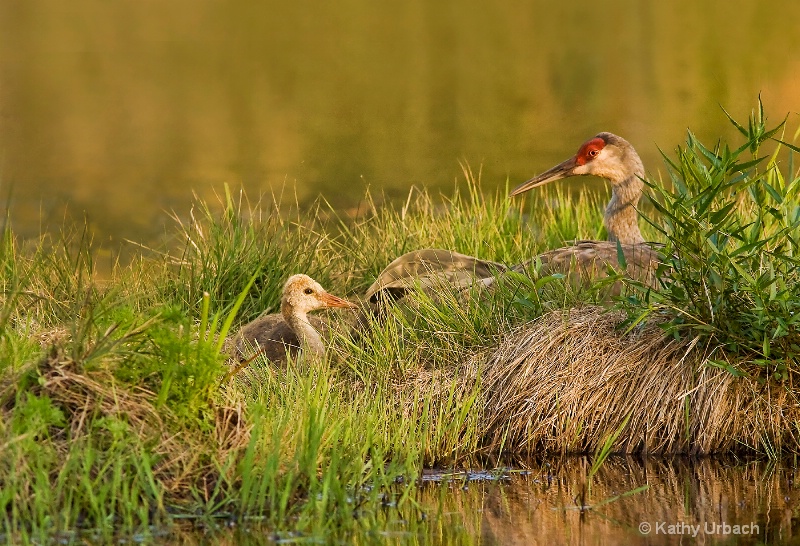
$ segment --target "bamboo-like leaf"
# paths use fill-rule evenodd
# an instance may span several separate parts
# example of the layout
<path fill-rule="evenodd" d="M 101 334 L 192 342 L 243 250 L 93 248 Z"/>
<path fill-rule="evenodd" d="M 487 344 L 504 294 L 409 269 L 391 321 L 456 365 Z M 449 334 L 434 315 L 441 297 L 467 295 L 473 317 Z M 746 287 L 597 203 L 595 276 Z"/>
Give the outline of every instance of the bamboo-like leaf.
<path fill-rule="evenodd" d="M 724 361 L 718 360 L 713 360 L 709 359 L 705 363 L 711 367 L 715 367 L 723 369 L 735 377 L 743 377 L 747 375 L 737 368 L 731 365 Z"/>
<path fill-rule="evenodd" d="M 722 161 L 720 157 L 711 151 L 706 148 L 701 144 L 697 141 L 696 147 L 707 160 L 716 168 L 720 170 L 724 170 Z"/>
<path fill-rule="evenodd" d="M 736 203 L 732 202 L 726 205 L 721 209 L 714 212 L 710 215 L 710 221 L 714 224 L 718 224 L 723 220 L 729 215 L 736 205 Z"/>
<path fill-rule="evenodd" d="M 749 137 L 749 133 L 747 129 L 746 129 L 735 120 L 727 111 L 724 107 L 720 106 L 720 107 L 729 120 L 737 129 L 741 133 L 746 137 Z"/>
<path fill-rule="evenodd" d="M 782 145 L 787 147 L 791 150 L 795 152 L 800 152 L 800 147 L 798 147 L 783 140 L 773 138 L 772 140 L 776 141 Z M 792 172 L 790 168 L 790 173 Z"/>
<path fill-rule="evenodd" d="M 616 241 L 616 247 L 617 259 L 620 266 L 623 270 L 627 268 L 627 261 L 621 245 L 620 241 Z"/>
<path fill-rule="evenodd" d="M 746 171 L 762 162 L 767 156 L 764 156 L 757 158 L 741 163 L 736 163 L 731 167 L 738 171 Z"/>

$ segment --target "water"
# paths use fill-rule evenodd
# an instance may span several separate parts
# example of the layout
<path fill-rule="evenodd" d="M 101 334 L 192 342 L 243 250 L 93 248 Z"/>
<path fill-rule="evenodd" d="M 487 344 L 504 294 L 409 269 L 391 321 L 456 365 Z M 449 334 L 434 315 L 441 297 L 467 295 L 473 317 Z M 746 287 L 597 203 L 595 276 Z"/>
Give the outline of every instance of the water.
<path fill-rule="evenodd" d="M 383 508 L 366 507 L 358 516 L 363 522 L 358 531 L 339 542 L 346 544 L 472 544 L 514 546 L 551 545 L 771 544 L 791 544 L 800 542 L 800 494 L 794 462 L 775 464 L 762 461 L 708 459 L 692 460 L 684 458 L 640 460 L 613 456 L 604 463 L 591 481 L 591 491 L 585 486 L 590 462 L 581 457 L 528 465 L 525 471 L 481 472 L 452 475 L 448 472 L 428 474 L 418 489 L 415 499 L 419 507 L 407 506 L 398 509 L 391 501 Z M 211 529 L 176 531 L 166 536 L 167 543 L 193 544 L 330 543 L 320 537 L 277 534 L 248 523 Z"/>
<path fill-rule="evenodd" d="M 0 3 L 0 211 L 9 208 L 17 233 L 30 237 L 62 225 L 65 215 L 89 222 L 99 242 L 153 241 L 171 224 L 167 210 L 186 215 L 194 192 L 208 200 L 227 183 L 253 196 L 283 189 L 304 204 L 321 194 L 342 210 L 356 206 L 367 186 L 391 199 L 402 198 L 412 183 L 448 191 L 461 180 L 461 161 L 482 170 L 485 189 L 516 184 L 574 152 L 580 142 L 603 129 L 621 133 L 637 146 L 651 172 L 661 167 L 657 145 L 669 151 L 682 141 L 687 125 L 707 140 L 734 135 L 718 104 L 744 119 L 760 93 L 776 122 L 790 111 L 796 128 L 800 82 L 800 4 L 794 0 L 729 0 L 654 2 L 631 0 L 603 3 L 502 0 L 491 3 L 411 0 L 395 5 L 356 0 L 343 3 L 228 0 L 117 1 L 89 0 L 5 0 Z"/>

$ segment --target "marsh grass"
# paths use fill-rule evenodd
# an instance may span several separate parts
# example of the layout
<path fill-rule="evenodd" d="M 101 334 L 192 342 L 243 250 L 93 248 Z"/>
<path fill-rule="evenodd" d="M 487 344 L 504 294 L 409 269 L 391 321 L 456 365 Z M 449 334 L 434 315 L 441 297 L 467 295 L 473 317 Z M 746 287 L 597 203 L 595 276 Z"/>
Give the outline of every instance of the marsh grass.
<path fill-rule="evenodd" d="M 776 457 L 799 449 L 800 426 L 791 365 L 781 385 L 736 377 L 713 363 L 748 369 L 738 353 L 682 328 L 680 339 L 666 339 L 659 325 L 670 324 L 669 306 L 677 307 L 677 290 L 664 297 L 633 290 L 627 302 L 638 325 L 624 334 L 618 327 L 626 316 L 596 307 L 607 300 L 601 287 L 573 286 L 562 276 L 538 277 L 536 266 L 501 277 L 490 290 L 477 287 L 459 293 L 444 285 L 432 295 L 421 291 L 380 319 L 367 315 L 353 334 L 347 314 L 329 314 L 339 324 L 326 359 L 297 359 L 278 369 L 259 357 L 233 375 L 222 352 L 225 335 L 262 313 L 278 309 L 281 286 L 289 274 L 306 272 L 332 292 L 357 300 L 386 264 L 406 251 L 427 247 L 445 248 L 512 265 L 573 238 L 603 238 L 602 209 L 606 196 L 556 187 L 531 194 L 527 202 L 507 200 L 505 191 L 483 192 L 477 175 L 466 168 L 464 187 L 443 198 L 414 188 L 400 206 L 380 206 L 367 194 L 365 212 L 348 218 L 320 202 L 305 213 L 287 213 L 284 204 L 223 192 L 216 204 L 198 200 L 189 218 L 176 218 L 175 245 L 166 251 L 147 252 L 129 265 L 118 265 L 108 281 L 96 281 L 93 247 L 85 232 L 67 232 L 59 239 L 44 238 L 23 250 L 7 223 L 0 234 L 0 511 L 6 538 L 35 541 L 85 528 L 100 536 L 152 531 L 152 526 L 175 520 L 257 522 L 283 536 L 342 537 L 380 525 L 377 509 L 388 501 L 412 507 L 415 482 L 424 467 L 493 464 L 505 453 L 598 452 L 598 462 L 612 451 L 675 452 L 750 451 Z M 689 258 L 672 267 L 692 278 Z M 657 238 L 664 227 L 654 221 L 646 237 Z M 737 212 L 745 220 L 754 210 L 743 205 Z M 657 319 L 644 325 L 642 309 Z"/>
<path fill-rule="evenodd" d="M 95 282 L 91 246 L 82 233 L 65 233 L 60 241 L 43 240 L 25 255 L 9 228 L 3 232 L 3 284 L 2 315 L 3 371 L 0 396 L 2 410 L 0 484 L 6 536 L 40 538 L 84 527 L 104 536 L 122 529 L 132 532 L 174 518 L 189 519 L 257 517 L 274 530 L 326 535 L 349 532 L 357 515 L 381 504 L 389 492 L 405 500 L 422 465 L 458 463 L 474 452 L 479 441 L 474 411 L 475 391 L 458 381 L 455 363 L 481 341 L 486 321 L 462 332 L 473 318 L 464 313 L 448 318 L 445 301 L 435 303 L 440 328 L 415 330 L 420 318 L 399 311 L 387 327 L 370 329 L 373 351 L 349 348 L 343 335 L 329 362 L 295 362 L 284 371 L 258 361 L 223 385 L 227 370 L 220 345 L 231 316 L 237 318 L 234 327 L 276 306 L 285 276 L 298 271 L 310 272 L 332 290 L 350 294 L 355 286 L 371 282 L 368 277 L 355 281 L 354 276 L 387 259 L 392 247 L 353 263 L 343 254 L 374 239 L 363 223 L 386 222 L 386 239 L 403 230 L 445 247 L 450 241 L 434 241 L 454 221 L 431 214 L 435 198 L 415 193 L 420 210 L 411 207 L 403 218 L 377 210 L 350 224 L 361 240 L 347 239 L 341 218 L 333 226 L 319 214 L 293 221 L 226 192 L 216 214 L 208 203 L 198 203 L 193 216 L 177 223 L 181 249 L 118 268 L 108 282 Z M 429 301 L 420 308 L 432 313 L 435 305 Z M 385 358 L 390 345 L 397 358 Z M 472 213 L 484 204 L 472 201 Z M 492 203 L 499 210 L 499 195 Z"/>

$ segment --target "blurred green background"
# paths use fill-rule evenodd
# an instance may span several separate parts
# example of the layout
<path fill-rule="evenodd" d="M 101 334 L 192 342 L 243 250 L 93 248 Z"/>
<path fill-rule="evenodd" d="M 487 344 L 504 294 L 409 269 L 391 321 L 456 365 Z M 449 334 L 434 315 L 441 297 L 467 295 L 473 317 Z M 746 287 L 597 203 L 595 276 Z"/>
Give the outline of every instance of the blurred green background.
<path fill-rule="evenodd" d="M 226 183 L 253 196 L 280 190 L 306 204 L 320 194 L 346 213 L 358 205 L 367 186 L 390 199 L 404 197 L 412 183 L 446 191 L 462 182 L 460 161 L 483 171 L 483 188 L 514 185 L 574 153 L 580 143 L 603 129 L 621 134 L 637 147 L 651 173 L 662 169 L 657 147 L 669 151 L 682 141 L 687 125 L 705 139 L 732 135 L 719 104 L 742 120 L 756 104 L 760 92 L 774 122 L 790 112 L 790 128 L 797 128 L 800 105 L 800 3 L 795 0 L 610 0 L 601 3 L 540 0 L 375 2 L 351 0 L 337 2 L 224 0 L 1 0 L 0 5 L 0 210 L 9 209 L 16 232 L 26 237 L 62 227 L 65 217 L 87 218 L 99 241 L 155 241 L 171 221 L 165 211 L 188 214 L 193 192 L 208 199 Z"/>

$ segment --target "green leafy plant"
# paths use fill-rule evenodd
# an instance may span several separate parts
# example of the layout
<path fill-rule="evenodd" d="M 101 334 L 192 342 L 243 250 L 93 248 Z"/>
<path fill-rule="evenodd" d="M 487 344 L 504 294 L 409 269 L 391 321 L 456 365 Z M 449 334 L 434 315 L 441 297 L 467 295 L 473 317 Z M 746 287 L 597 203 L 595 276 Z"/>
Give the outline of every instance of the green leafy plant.
<path fill-rule="evenodd" d="M 729 363 L 726 354 L 738 354 L 737 362 L 757 364 L 778 379 L 786 379 L 789 368 L 800 355 L 800 184 L 800 178 L 794 170 L 792 152 L 798 149 L 780 141 L 771 155 L 761 155 L 764 145 L 775 140 L 786 122 L 769 129 L 761 102 L 745 127 L 728 116 L 745 141 L 734 149 L 721 142 L 712 147 L 705 146 L 689 131 L 685 147 L 678 147 L 675 160 L 664 155 L 671 185 L 648 182 L 654 207 L 661 220 L 648 219 L 664 239 L 663 264 L 658 268 L 662 286 L 659 291 L 642 291 L 621 301 L 619 305 L 627 311 L 629 326 L 651 315 L 664 316 L 663 329 L 676 336 L 685 335 L 697 337 L 715 351 L 709 363 L 739 374 L 744 372 Z M 788 168 L 781 170 L 780 153 L 785 145 L 789 147 Z"/>

